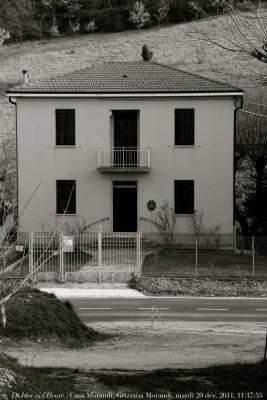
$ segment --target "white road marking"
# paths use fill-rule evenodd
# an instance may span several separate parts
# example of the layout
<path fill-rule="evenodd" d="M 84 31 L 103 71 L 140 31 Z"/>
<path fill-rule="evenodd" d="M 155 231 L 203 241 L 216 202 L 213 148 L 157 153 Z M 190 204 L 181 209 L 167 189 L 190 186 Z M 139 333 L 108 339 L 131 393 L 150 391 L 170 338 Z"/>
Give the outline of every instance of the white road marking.
<path fill-rule="evenodd" d="M 267 311 L 267 309 L 256 309 L 256 311 Z"/>
<path fill-rule="evenodd" d="M 147 307 L 149 308 L 138 308 L 138 310 L 152 310 L 152 307 Z M 162 308 L 154 307 L 155 309 L 160 310 L 169 310 L 169 308 Z"/>
<path fill-rule="evenodd" d="M 78 308 L 78 310 L 109 310 L 113 309 L 109 307 L 110 308 L 107 307 L 103 308 L 105 307 L 101 308 L 97 308 L 94 307 L 90 308 Z"/>
<path fill-rule="evenodd" d="M 201 311 L 229 311 L 229 309 L 225 308 L 219 308 L 215 309 L 207 308 L 199 308 L 196 310 Z"/>

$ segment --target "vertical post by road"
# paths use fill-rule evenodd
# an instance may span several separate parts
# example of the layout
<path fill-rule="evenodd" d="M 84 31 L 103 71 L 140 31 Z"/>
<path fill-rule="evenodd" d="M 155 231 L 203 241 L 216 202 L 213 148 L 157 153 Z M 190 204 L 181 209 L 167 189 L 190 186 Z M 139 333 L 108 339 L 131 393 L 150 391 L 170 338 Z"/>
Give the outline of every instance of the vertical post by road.
<path fill-rule="evenodd" d="M 252 236 L 252 243 L 251 247 L 252 251 L 252 275 L 254 278 L 255 274 L 255 251 L 254 236 Z"/>
<path fill-rule="evenodd" d="M 195 241 L 195 272 L 197 278 L 198 275 L 198 238 L 196 234 Z"/>

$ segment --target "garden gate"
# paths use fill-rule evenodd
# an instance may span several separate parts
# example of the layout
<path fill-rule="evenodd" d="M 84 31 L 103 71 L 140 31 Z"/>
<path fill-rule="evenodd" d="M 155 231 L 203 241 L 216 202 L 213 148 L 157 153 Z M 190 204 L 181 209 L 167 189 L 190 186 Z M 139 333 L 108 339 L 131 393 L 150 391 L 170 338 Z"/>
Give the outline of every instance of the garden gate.
<path fill-rule="evenodd" d="M 127 282 L 134 276 L 140 277 L 141 265 L 141 233 L 102 233 L 100 229 L 98 232 L 87 232 L 71 235 L 67 235 L 62 232 L 58 233 L 30 233 L 29 248 L 29 271 L 34 274 L 34 278 L 38 280 L 51 281 L 74 281 L 78 282 L 95 281 L 102 281 Z"/>

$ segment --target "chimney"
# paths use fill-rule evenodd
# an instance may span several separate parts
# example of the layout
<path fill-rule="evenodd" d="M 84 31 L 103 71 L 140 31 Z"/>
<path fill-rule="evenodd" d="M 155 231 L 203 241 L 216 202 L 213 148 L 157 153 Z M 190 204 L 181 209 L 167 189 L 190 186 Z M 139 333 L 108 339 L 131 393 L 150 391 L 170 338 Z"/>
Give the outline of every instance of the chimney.
<path fill-rule="evenodd" d="M 28 77 L 28 71 L 26 70 L 21 71 L 23 72 L 23 83 L 26 84 L 29 82 Z"/>

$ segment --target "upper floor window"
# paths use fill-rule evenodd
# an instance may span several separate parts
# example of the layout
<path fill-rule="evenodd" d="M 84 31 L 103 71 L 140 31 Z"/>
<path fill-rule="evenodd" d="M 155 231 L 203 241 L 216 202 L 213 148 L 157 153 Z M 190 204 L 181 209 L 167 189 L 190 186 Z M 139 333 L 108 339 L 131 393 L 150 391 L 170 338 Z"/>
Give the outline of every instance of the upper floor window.
<path fill-rule="evenodd" d="M 74 180 L 57 180 L 56 183 L 56 213 L 59 214 L 76 214 L 76 181 Z"/>
<path fill-rule="evenodd" d="M 174 183 L 174 204 L 175 214 L 194 214 L 194 181 L 192 180 L 175 180 Z"/>
<path fill-rule="evenodd" d="M 56 109 L 56 145 L 59 146 L 75 146 L 75 110 L 73 109 Z"/>
<path fill-rule="evenodd" d="M 175 145 L 179 146 L 194 145 L 194 138 L 195 114 L 194 109 L 175 109 Z"/>

